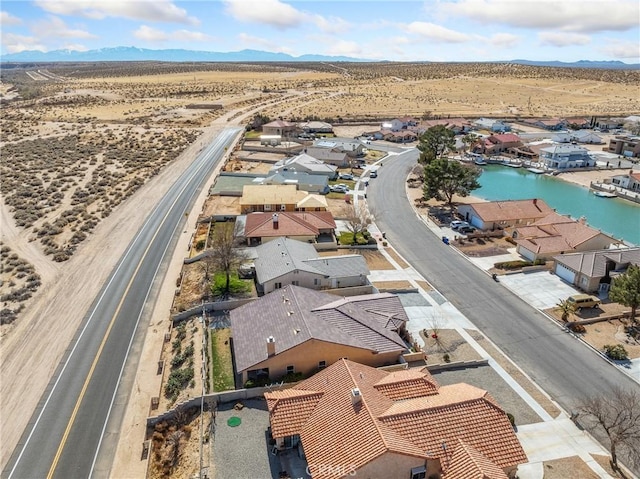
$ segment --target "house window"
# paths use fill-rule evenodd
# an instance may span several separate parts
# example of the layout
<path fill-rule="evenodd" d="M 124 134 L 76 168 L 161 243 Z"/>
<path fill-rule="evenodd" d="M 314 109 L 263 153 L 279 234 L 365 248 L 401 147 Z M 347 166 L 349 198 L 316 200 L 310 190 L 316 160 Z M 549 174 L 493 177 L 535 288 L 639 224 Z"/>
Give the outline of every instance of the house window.
<path fill-rule="evenodd" d="M 286 373 L 289 374 L 293 374 L 295 371 L 295 369 L 293 365 L 290 365 L 286 367 Z"/>
<path fill-rule="evenodd" d="M 315 286 L 319 285 L 319 280 L 318 278 L 314 278 L 314 284 Z"/>
<path fill-rule="evenodd" d="M 411 469 L 411 472 L 410 479 L 425 479 L 426 477 L 426 467 L 424 466 L 419 466 L 421 467 L 416 467 Z"/>
<path fill-rule="evenodd" d="M 274 285 L 274 289 L 281 289 L 282 287 L 282 283 L 280 282 L 276 282 Z"/>
<path fill-rule="evenodd" d="M 319 361 L 318 365 L 318 369 L 324 369 L 326 366 L 326 361 L 322 360 L 324 361 Z"/>
<path fill-rule="evenodd" d="M 265 204 L 264 207 L 264 211 L 271 211 L 271 209 L 272 205 L 270 204 Z"/>

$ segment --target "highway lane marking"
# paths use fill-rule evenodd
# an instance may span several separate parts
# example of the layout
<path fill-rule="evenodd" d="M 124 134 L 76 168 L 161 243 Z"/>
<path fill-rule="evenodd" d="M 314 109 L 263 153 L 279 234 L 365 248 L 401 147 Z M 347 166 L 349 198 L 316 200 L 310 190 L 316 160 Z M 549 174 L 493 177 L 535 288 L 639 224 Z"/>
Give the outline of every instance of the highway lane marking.
<path fill-rule="evenodd" d="M 163 217 L 160 223 L 143 254 L 128 284 L 114 313 L 100 345 L 82 388 L 58 448 L 49 471 L 47 475 L 47 479 L 52 478 L 73 425 L 89 384 L 91 381 L 94 372 L 112 328 L 119 314 L 125 300 L 133 284 L 134 280 L 152 245 L 159 233 L 160 229 L 167 219 L 170 213 L 191 181 L 198 175 L 207 162 L 203 161 L 204 164 L 199 165 L 194 172 L 189 175 L 180 191 Z"/>
<path fill-rule="evenodd" d="M 148 227 L 154 216 L 161 206 L 162 199 L 152 211 L 149 216 L 127 248 L 123 256 L 105 287 L 77 339 L 54 383 L 29 433 L 8 476 L 9 479 L 14 475 L 23 456 L 28 447 L 45 412 L 59 384 L 79 345 L 87 330 L 93 321 L 97 310 L 111 288 L 114 281 L 117 277 L 119 272 L 126 263 L 133 250 L 135 245 Z M 236 130 L 226 130 L 229 132 L 222 142 L 227 141 L 232 134 L 237 134 Z M 221 137 L 219 137 L 213 142 L 209 144 L 209 150 L 213 149 L 215 144 L 221 142 Z M 203 165 L 200 165 L 197 170 L 201 169 Z"/>

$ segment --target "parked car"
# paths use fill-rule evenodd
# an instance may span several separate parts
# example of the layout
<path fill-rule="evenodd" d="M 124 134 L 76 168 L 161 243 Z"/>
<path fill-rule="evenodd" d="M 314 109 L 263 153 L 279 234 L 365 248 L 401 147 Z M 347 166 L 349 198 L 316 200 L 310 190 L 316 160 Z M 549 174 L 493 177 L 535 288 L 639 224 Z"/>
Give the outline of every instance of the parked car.
<path fill-rule="evenodd" d="M 467 234 L 475 232 L 477 230 L 475 227 L 468 225 L 464 225 L 466 226 L 461 226 L 457 228 L 457 231 L 464 234 Z"/>
<path fill-rule="evenodd" d="M 332 185 L 329 187 L 331 192 L 346 193 L 348 193 L 349 189 L 348 185 L 342 184 L 335 184 L 337 185 Z"/>
<path fill-rule="evenodd" d="M 354 176 L 352 174 L 348 173 L 342 173 L 339 175 L 339 179 L 349 180 L 352 181 L 354 180 Z"/>
<path fill-rule="evenodd" d="M 575 306 L 576 310 L 580 310 L 582 308 L 594 308 L 598 307 L 600 303 L 600 299 L 596 296 L 585 294 L 577 294 L 568 297 L 567 301 Z"/>
<path fill-rule="evenodd" d="M 462 226 L 469 226 L 469 223 L 465 221 L 459 220 L 452 220 L 450 224 L 451 229 L 455 229 L 454 230 Z"/>

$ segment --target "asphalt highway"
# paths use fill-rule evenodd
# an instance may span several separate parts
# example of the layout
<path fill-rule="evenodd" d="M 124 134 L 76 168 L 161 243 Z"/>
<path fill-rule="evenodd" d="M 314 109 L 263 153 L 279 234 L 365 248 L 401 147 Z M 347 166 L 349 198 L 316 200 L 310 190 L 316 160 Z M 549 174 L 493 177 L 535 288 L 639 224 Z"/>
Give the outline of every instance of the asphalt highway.
<path fill-rule="evenodd" d="M 572 410 L 578 398 L 610 391 L 615 386 L 631 389 L 639 386 L 614 366 L 606 362 L 586 346 L 555 325 L 547 318 L 487 275 L 432 233 L 415 213 L 407 198 L 405 187 L 407 175 L 419 157 L 416 150 L 406 150 L 402 154 L 385 159 L 376 179 L 370 181 L 367 193 L 367 202 L 379 229 L 386 232 L 386 236 L 397 251 L 442 294 L 556 401 L 567 411 Z"/>
<path fill-rule="evenodd" d="M 146 305 L 153 302 L 152 287 L 163 264 L 171 258 L 167 253 L 185 219 L 185 212 L 189 212 L 196 196 L 241 129 L 231 128 L 223 131 L 198 157 L 176 181 L 150 215 L 129 246 L 93 304 L 82 323 L 44 394 L 2 475 L 8 478 L 87 478 L 92 476 L 114 401 L 139 321 Z M 73 301 L 73 298 L 57 298 L 61 301 Z"/>

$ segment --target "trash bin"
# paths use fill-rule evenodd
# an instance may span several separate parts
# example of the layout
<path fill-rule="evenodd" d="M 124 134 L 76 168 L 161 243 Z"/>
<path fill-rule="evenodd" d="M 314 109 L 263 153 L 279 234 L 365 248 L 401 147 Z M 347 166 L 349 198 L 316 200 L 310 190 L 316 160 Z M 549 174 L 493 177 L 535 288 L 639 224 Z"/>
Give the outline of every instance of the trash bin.
<path fill-rule="evenodd" d="M 447 245 L 449 245 L 449 238 L 445 236 L 442 237 L 442 242 Z"/>

